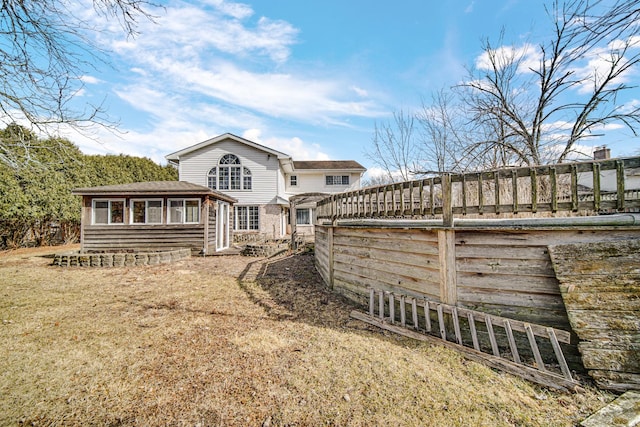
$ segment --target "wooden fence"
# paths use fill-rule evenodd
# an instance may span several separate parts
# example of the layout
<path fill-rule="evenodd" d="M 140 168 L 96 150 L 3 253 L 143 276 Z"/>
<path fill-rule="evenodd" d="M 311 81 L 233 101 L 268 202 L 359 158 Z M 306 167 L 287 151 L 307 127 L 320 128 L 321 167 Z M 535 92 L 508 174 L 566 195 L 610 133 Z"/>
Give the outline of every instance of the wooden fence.
<path fill-rule="evenodd" d="M 450 225 L 454 215 L 524 213 L 534 214 L 539 213 L 621 211 L 640 208 L 640 189 L 625 189 L 625 171 L 640 168 L 640 157 L 531 167 L 522 167 L 461 174 L 446 174 L 436 177 L 368 188 L 334 195 L 318 202 L 316 214 L 318 223 L 339 219 L 354 218 L 442 218 L 445 225 Z M 613 189 L 603 188 L 602 177 L 611 175 Z M 580 181 L 588 182 L 590 188 L 580 185 Z"/>
<path fill-rule="evenodd" d="M 640 208 L 639 192 L 626 187 L 625 177 L 633 169 L 640 168 L 640 158 L 633 158 L 529 168 L 518 168 L 472 174 L 452 175 L 371 188 L 331 196 L 318 203 L 315 246 L 316 266 L 323 279 L 330 287 L 364 307 L 368 307 L 371 288 L 490 314 L 570 331 L 571 327 L 549 251 L 549 245 L 640 239 L 640 213 L 553 218 L 547 216 L 565 216 L 580 211 L 632 212 Z M 574 334 L 574 338 L 564 354 L 573 369 L 581 365 Z M 601 178 L 605 172 L 614 178 L 614 191 L 605 190 Z M 584 174 L 590 177 L 591 190 L 583 189 L 577 182 L 584 182 Z M 519 213 L 526 213 L 524 218 L 512 218 Z M 530 218 L 543 211 L 543 218 Z M 461 218 L 465 213 L 474 218 Z M 498 219 L 503 212 L 507 218 Z"/>

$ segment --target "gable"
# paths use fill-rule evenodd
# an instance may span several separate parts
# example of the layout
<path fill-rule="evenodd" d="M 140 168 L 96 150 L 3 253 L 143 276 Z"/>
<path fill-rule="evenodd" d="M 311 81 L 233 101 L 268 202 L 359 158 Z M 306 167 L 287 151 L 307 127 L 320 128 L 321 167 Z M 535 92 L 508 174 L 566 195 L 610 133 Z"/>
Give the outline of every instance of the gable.
<path fill-rule="evenodd" d="M 289 155 L 251 141 L 237 136 L 230 133 L 226 133 L 183 149 L 167 155 L 164 157 L 170 162 L 175 163 L 179 163 L 181 159 L 188 155 L 192 155 L 197 151 L 209 149 L 214 145 L 227 140 L 258 150 L 282 160 L 291 159 Z"/>

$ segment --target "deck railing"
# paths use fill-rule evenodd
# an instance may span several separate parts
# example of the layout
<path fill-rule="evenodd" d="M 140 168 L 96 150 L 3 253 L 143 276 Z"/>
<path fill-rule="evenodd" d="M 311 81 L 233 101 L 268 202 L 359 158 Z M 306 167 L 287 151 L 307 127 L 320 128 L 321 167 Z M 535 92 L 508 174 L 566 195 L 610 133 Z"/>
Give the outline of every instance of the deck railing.
<path fill-rule="evenodd" d="M 332 195 L 318 202 L 316 214 L 318 223 L 348 218 L 442 218 L 444 225 L 451 225 L 454 216 L 472 214 L 500 214 L 577 212 L 581 211 L 602 212 L 617 212 L 640 208 L 640 189 L 625 189 L 625 177 L 632 170 L 640 169 L 640 157 L 528 167 L 516 167 L 489 171 L 458 174 L 445 173 L 436 177 L 385 185 Z"/>

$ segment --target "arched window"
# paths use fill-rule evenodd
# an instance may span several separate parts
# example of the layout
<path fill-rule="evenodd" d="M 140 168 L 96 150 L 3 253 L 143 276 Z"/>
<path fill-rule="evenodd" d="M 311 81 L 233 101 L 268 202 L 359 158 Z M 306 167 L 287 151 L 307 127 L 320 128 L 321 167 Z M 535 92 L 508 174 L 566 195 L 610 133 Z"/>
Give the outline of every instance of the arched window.
<path fill-rule="evenodd" d="M 226 154 L 220 158 L 218 165 L 210 170 L 207 175 L 207 183 L 209 188 L 220 190 L 252 190 L 251 173 L 249 169 L 241 166 L 240 158 L 232 154 Z"/>

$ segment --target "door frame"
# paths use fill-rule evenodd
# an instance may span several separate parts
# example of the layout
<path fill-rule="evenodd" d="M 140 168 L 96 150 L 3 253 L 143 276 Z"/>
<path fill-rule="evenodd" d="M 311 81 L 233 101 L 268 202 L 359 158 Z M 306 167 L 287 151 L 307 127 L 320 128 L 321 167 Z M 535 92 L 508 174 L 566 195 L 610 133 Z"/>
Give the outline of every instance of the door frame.
<path fill-rule="evenodd" d="M 216 251 L 220 251 L 229 248 L 230 244 L 230 206 L 229 202 L 218 201 L 217 204 L 216 233 Z"/>

